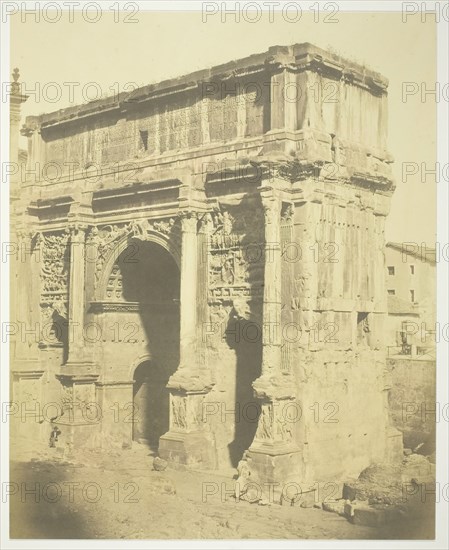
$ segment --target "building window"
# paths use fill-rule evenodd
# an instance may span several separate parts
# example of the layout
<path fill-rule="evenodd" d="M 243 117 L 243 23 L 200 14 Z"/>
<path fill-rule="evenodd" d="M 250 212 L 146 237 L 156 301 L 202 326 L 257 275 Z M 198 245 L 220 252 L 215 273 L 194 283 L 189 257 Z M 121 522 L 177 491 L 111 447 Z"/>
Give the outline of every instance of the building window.
<path fill-rule="evenodd" d="M 388 273 L 390 276 L 394 276 L 395 274 L 395 267 L 393 266 L 388 266 Z"/>
<path fill-rule="evenodd" d="M 411 275 L 414 275 L 415 273 L 414 265 L 410 265 L 410 271 Z"/>
<path fill-rule="evenodd" d="M 410 296 L 411 302 L 415 302 L 415 292 L 414 290 L 410 290 Z"/>
<path fill-rule="evenodd" d="M 139 131 L 140 135 L 140 142 L 141 148 L 145 151 L 149 150 L 148 149 L 148 131 L 146 130 L 141 130 Z"/>
<path fill-rule="evenodd" d="M 388 295 L 395 295 L 395 290 L 393 289 L 389 289 L 388 291 L 387 289 Z"/>

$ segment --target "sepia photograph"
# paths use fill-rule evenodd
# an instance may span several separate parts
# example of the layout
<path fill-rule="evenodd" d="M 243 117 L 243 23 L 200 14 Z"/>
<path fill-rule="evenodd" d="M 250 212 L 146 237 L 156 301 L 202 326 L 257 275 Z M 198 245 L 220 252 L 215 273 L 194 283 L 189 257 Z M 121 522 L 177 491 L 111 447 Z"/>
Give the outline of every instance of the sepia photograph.
<path fill-rule="evenodd" d="M 274 548 L 448 548 L 448 273 L 449 251 L 448 226 L 448 2 L 298 1 L 2 2 L 1 274 L 2 302 L 1 436 L 2 548 Z"/>

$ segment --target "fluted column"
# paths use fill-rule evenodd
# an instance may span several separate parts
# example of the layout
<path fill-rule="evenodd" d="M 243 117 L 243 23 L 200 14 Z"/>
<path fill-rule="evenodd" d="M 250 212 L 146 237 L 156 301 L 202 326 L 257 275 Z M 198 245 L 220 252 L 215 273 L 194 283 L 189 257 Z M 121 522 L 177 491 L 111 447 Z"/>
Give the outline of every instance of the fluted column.
<path fill-rule="evenodd" d="M 39 237 L 24 229 L 20 229 L 16 232 L 17 242 L 17 253 L 11 271 L 12 298 L 11 317 L 16 326 L 14 357 L 14 368 L 22 368 L 25 364 L 30 368 L 37 368 L 39 360 L 38 344 L 40 340 L 42 328 L 39 323 L 39 288 L 40 248 Z"/>
<path fill-rule="evenodd" d="M 70 235 L 70 265 L 69 288 L 69 305 L 68 310 L 69 332 L 69 346 L 68 365 L 81 363 L 85 360 L 84 353 L 84 341 L 83 334 L 85 303 L 85 252 L 87 225 L 76 222 L 69 225 Z"/>
<path fill-rule="evenodd" d="M 281 203 L 279 199 L 271 196 L 263 199 L 265 222 L 265 257 L 264 280 L 263 311 L 264 329 L 263 336 L 262 377 L 267 378 L 273 376 L 278 376 L 281 365 L 281 292 L 281 238 L 280 223 Z"/>
<path fill-rule="evenodd" d="M 281 321 L 282 305 L 281 296 L 282 274 L 281 228 L 281 216 L 282 200 L 269 190 L 262 193 L 262 201 L 265 217 L 265 255 L 263 309 L 262 360 L 262 374 L 253 384 L 256 395 L 262 399 L 267 398 L 285 397 L 293 395 L 293 381 L 288 369 L 282 369 L 282 332 Z"/>
<path fill-rule="evenodd" d="M 216 462 L 212 435 L 203 421 L 204 398 L 213 385 L 209 372 L 205 363 L 205 356 L 202 350 L 200 325 L 202 321 L 199 314 L 205 307 L 204 303 L 199 304 L 198 300 L 205 301 L 207 294 L 203 293 L 206 282 L 203 276 L 204 272 L 199 264 L 202 233 L 198 230 L 200 215 L 193 210 L 184 210 L 181 214 L 182 244 L 181 257 L 180 306 L 180 363 L 178 369 L 171 377 L 167 385 L 170 391 L 170 430 L 159 439 L 159 455 L 174 465 L 179 464 L 190 467 L 214 468 Z"/>
<path fill-rule="evenodd" d="M 11 431 L 12 437 L 19 436 L 25 437 L 29 440 L 38 440 L 42 433 L 43 427 L 42 411 L 45 404 L 43 400 L 43 381 L 44 369 L 40 363 L 38 344 L 41 336 L 42 328 L 39 322 L 39 274 L 40 262 L 38 237 L 22 226 L 17 231 L 11 233 L 12 241 L 17 248 L 17 253 L 11 256 L 11 325 L 14 335 L 10 345 L 11 355 L 11 375 L 12 387 L 11 400 L 21 411 L 20 415 L 16 415 L 11 418 Z"/>
<path fill-rule="evenodd" d="M 185 369 L 196 370 L 195 360 L 197 313 L 196 309 L 197 305 L 197 271 L 198 243 L 197 228 L 198 220 L 195 212 L 187 212 L 181 216 L 182 253 L 181 260 L 180 302 L 180 369 Z"/>
<path fill-rule="evenodd" d="M 178 369 L 169 380 L 168 387 L 174 389 L 186 391 L 207 392 L 211 387 L 211 382 L 209 374 L 201 358 L 201 344 L 198 327 L 201 322 L 198 316 L 199 305 L 198 300 L 200 296 L 204 300 L 203 290 L 206 283 L 200 275 L 201 271 L 199 264 L 200 248 L 199 215 L 191 210 L 181 213 L 181 231 L 182 239 L 180 285 L 180 363 Z"/>
<path fill-rule="evenodd" d="M 282 310 L 281 295 L 282 276 L 281 235 L 281 214 L 282 202 L 273 189 L 261 190 L 262 203 L 265 215 L 265 264 L 264 273 L 262 374 L 253 384 L 254 392 L 260 403 L 260 414 L 257 430 L 252 444 L 245 454 L 252 480 L 263 487 L 267 481 L 276 483 L 274 499 L 280 498 L 283 484 L 289 481 L 299 482 L 300 470 L 300 455 L 297 443 L 298 421 L 295 384 L 289 369 L 283 367 L 281 315 Z"/>

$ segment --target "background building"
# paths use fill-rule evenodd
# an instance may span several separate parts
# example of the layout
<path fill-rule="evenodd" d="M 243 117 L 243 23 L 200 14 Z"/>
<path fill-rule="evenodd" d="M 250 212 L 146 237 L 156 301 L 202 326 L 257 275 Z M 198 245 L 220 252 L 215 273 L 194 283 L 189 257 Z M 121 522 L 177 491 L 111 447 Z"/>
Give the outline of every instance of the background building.
<path fill-rule="evenodd" d="M 436 249 L 429 247 L 424 244 L 388 242 L 386 246 L 386 286 L 388 297 L 388 344 L 391 354 L 398 350 L 393 348 L 405 346 L 407 353 L 414 353 L 421 354 L 429 352 L 435 348 L 435 335 L 431 332 L 436 330 Z"/>

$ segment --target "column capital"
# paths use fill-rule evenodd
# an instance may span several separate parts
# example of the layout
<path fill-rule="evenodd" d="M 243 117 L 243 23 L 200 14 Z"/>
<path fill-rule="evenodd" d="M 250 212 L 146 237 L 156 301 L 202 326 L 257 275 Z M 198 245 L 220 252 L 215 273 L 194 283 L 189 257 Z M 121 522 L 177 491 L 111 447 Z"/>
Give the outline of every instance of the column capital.
<path fill-rule="evenodd" d="M 276 200 L 270 201 L 263 201 L 263 208 L 265 220 L 266 224 L 270 224 L 275 223 L 280 221 L 280 217 L 281 209 L 280 202 Z"/>
<path fill-rule="evenodd" d="M 189 209 L 187 210 L 181 210 L 178 215 L 181 221 L 181 229 L 183 233 L 197 233 L 197 229 L 199 217 L 199 213 L 194 210 Z"/>
<path fill-rule="evenodd" d="M 281 220 L 285 223 L 290 225 L 293 221 L 295 207 L 293 202 L 285 202 L 285 200 L 282 204 L 281 213 Z"/>
<path fill-rule="evenodd" d="M 86 234 L 90 226 L 87 223 L 79 221 L 72 221 L 67 226 L 70 233 L 71 242 L 84 242 L 85 240 Z"/>
<path fill-rule="evenodd" d="M 29 241 L 31 241 L 35 235 L 39 235 L 37 233 L 28 227 L 22 226 L 24 225 L 19 225 L 16 229 L 15 233 L 17 237 L 20 242 Z"/>
<path fill-rule="evenodd" d="M 260 194 L 262 205 L 265 217 L 265 223 L 270 224 L 276 220 L 280 220 L 281 213 L 282 207 L 282 200 L 278 193 L 277 193 L 275 189 L 268 187 L 261 189 Z"/>
<path fill-rule="evenodd" d="M 89 225 L 87 231 L 86 237 L 86 241 L 88 244 L 95 243 L 99 237 L 99 231 L 96 225 Z"/>
<path fill-rule="evenodd" d="M 204 214 L 203 214 L 200 220 L 199 231 L 202 233 L 209 234 L 213 229 L 214 225 L 212 215 L 212 214 L 208 212 Z"/>

